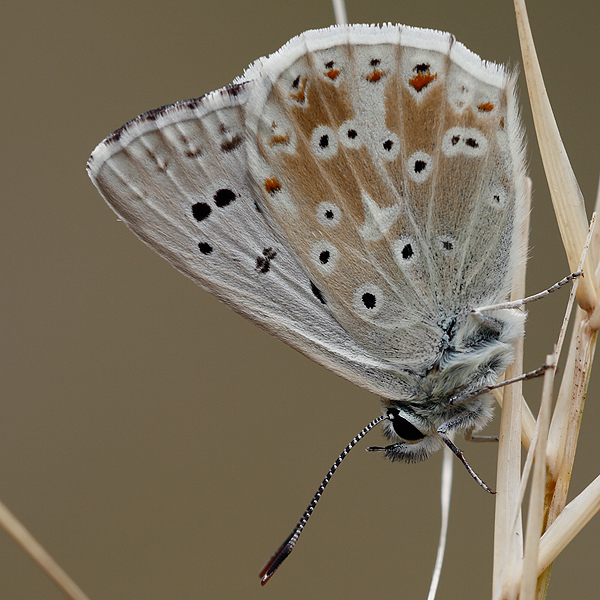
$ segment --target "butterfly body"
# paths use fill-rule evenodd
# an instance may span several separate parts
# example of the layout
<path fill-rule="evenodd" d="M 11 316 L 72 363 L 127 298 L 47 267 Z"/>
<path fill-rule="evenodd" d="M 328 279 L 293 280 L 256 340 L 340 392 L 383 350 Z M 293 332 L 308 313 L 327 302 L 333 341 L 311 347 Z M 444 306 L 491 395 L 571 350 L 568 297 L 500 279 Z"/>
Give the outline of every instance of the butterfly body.
<path fill-rule="evenodd" d="M 384 422 L 384 432 L 397 443 L 389 457 L 409 461 L 422 460 L 442 445 L 440 431 L 471 431 L 482 427 L 491 418 L 490 399 L 484 395 L 454 403 L 452 399 L 495 382 L 513 360 L 514 345 L 523 335 L 524 314 L 503 309 L 478 317 L 471 311 L 507 299 L 515 276 L 524 263 L 525 177 L 521 132 L 514 95 L 514 77 L 496 65 L 483 62 L 447 34 L 399 26 L 348 26 L 304 33 L 270 57 L 255 62 L 235 84 L 202 98 L 151 111 L 127 124 L 97 147 L 88 166 L 92 180 L 117 214 L 141 238 L 175 266 L 245 316 L 332 371 L 381 396 L 392 418 Z"/>

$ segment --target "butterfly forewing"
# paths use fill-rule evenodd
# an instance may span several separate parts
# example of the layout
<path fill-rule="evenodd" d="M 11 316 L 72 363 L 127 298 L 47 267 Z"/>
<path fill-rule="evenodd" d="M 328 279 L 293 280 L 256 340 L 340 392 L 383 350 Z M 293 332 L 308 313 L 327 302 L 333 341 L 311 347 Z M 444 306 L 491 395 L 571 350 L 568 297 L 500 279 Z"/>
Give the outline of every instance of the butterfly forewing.
<path fill-rule="evenodd" d="M 274 226 L 286 236 L 304 269 L 320 289 L 339 322 L 366 351 L 386 364 L 395 363 L 419 373 L 431 367 L 437 357 L 445 323 L 458 313 L 503 299 L 509 293 L 515 265 L 523 262 L 522 233 L 514 228 L 524 173 L 515 165 L 522 163 L 512 79 L 499 67 L 484 63 L 447 34 L 409 28 L 357 26 L 304 33 L 276 54 L 252 67 L 246 76 L 257 76 L 257 87 L 248 104 L 248 124 L 251 134 L 248 157 L 256 194 Z"/>
<path fill-rule="evenodd" d="M 396 396 L 402 387 L 399 368 L 386 365 L 371 356 L 358 345 L 334 318 L 323 295 L 301 266 L 281 235 L 265 219 L 248 179 L 246 154 L 245 105 L 252 81 L 228 89 L 220 90 L 206 97 L 161 108 L 142 115 L 115 132 L 96 148 L 88 165 L 90 175 L 103 197 L 133 232 L 181 271 L 236 310 L 308 356 L 344 377 L 377 393 L 390 397 Z"/>

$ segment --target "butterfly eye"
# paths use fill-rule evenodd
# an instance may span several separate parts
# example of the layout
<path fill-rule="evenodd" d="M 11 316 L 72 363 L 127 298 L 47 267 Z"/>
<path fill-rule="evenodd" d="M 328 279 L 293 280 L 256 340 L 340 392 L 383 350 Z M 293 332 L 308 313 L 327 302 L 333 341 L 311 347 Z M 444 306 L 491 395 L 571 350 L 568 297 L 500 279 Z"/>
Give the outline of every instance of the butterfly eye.
<path fill-rule="evenodd" d="M 400 416 L 397 411 L 389 411 L 388 416 L 392 424 L 393 429 L 397 436 L 404 440 L 409 442 L 416 441 L 423 439 L 426 436 L 407 420 Z"/>

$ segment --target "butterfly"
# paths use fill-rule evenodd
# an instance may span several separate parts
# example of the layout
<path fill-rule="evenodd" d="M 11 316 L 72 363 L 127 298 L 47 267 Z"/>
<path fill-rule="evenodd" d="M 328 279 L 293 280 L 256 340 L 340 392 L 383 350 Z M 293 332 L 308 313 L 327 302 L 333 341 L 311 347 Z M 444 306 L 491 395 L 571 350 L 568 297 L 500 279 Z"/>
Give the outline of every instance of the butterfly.
<path fill-rule="evenodd" d="M 498 65 L 481 60 L 447 33 L 404 26 L 351 25 L 304 32 L 267 58 L 258 59 L 233 84 L 202 97 L 147 111 L 108 136 L 93 152 L 87 172 L 105 200 L 135 234 L 182 272 L 242 315 L 328 369 L 381 397 L 384 413 L 365 428 L 348 448 L 379 422 L 391 444 L 381 449 L 390 460 L 421 461 L 446 444 L 463 459 L 451 436 L 479 430 L 491 419 L 491 395 L 479 392 L 494 384 L 513 360 L 515 343 L 523 337 L 525 314 L 520 310 L 500 308 L 477 312 L 478 307 L 499 304 L 510 295 L 513 279 L 525 263 L 526 185 L 523 135 L 515 95 L 515 75 Z M 279 552 L 263 573 L 268 579 L 287 554 Z M 293 533 L 281 548 L 294 546 Z"/>

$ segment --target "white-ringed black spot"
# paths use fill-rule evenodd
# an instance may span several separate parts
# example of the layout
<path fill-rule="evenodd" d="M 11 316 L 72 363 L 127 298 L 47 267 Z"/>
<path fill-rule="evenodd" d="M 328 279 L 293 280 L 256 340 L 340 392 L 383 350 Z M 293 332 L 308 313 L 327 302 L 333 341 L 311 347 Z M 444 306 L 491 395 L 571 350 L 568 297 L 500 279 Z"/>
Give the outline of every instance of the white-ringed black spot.
<path fill-rule="evenodd" d="M 338 128 L 338 137 L 340 141 L 346 148 L 357 149 L 363 146 L 365 139 L 363 125 L 358 119 L 350 119 L 343 122 Z"/>
<path fill-rule="evenodd" d="M 362 285 L 354 292 L 353 301 L 354 308 L 358 314 L 367 317 L 372 317 L 378 314 L 384 304 L 384 296 L 379 287 L 371 283 L 367 283 Z"/>
<path fill-rule="evenodd" d="M 406 243 L 408 244 L 405 244 L 401 251 L 401 255 L 404 260 L 408 260 L 413 257 L 414 253 L 412 246 L 410 243 Z"/>
<path fill-rule="evenodd" d="M 460 136 L 458 135 L 454 135 L 456 136 L 452 136 L 451 141 L 452 146 L 455 146 L 460 140 Z"/>
<path fill-rule="evenodd" d="M 270 270 L 271 262 L 276 256 L 277 252 L 273 250 L 273 248 L 269 247 L 262 250 L 262 256 L 257 257 L 256 262 L 256 270 L 260 273 L 266 273 Z"/>
<path fill-rule="evenodd" d="M 408 174 L 416 183 L 423 183 L 429 176 L 432 170 L 433 162 L 431 157 L 425 152 L 418 151 L 411 155 L 408 160 Z"/>
<path fill-rule="evenodd" d="M 332 60 L 325 63 L 325 67 L 328 69 L 332 69 L 333 68 L 335 63 L 334 62 L 333 60 Z"/>
<path fill-rule="evenodd" d="M 397 263 L 402 267 L 407 266 L 415 262 L 418 258 L 418 247 L 411 235 L 403 234 L 393 244 L 394 255 Z"/>
<path fill-rule="evenodd" d="M 501 183 L 495 183 L 490 186 L 492 188 L 487 192 L 488 202 L 496 209 L 501 209 L 505 207 L 508 201 L 509 196 L 507 190 Z"/>
<path fill-rule="evenodd" d="M 213 198 L 217 207 L 222 208 L 229 205 L 229 204 L 236 199 L 236 195 L 233 191 L 229 189 L 224 188 L 219 190 L 214 194 Z"/>
<path fill-rule="evenodd" d="M 379 59 L 374 59 L 376 58 L 372 59 L 371 58 L 370 65 L 374 67 L 379 65 L 381 62 L 381 60 Z"/>
<path fill-rule="evenodd" d="M 446 234 L 438 237 L 438 248 L 441 252 L 447 259 L 455 254 L 456 246 L 456 239 L 454 236 Z"/>
<path fill-rule="evenodd" d="M 323 240 L 313 244 L 310 250 L 310 256 L 314 264 L 320 272 L 326 275 L 330 274 L 335 270 L 339 253 L 335 245 L 328 241 Z"/>
<path fill-rule="evenodd" d="M 293 88 L 298 88 L 299 86 L 300 79 L 300 75 L 299 75 L 293 80 L 292 85 Z"/>
<path fill-rule="evenodd" d="M 365 308 L 372 310 L 376 308 L 377 302 L 376 296 L 370 292 L 364 292 L 361 297 L 362 302 Z"/>
<path fill-rule="evenodd" d="M 417 73 L 425 73 L 429 71 L 430 69 L 430 65 L 426 63 L 423 63 L 419 64 L 414 67 L 414 71 Z"/>
<path fill-rule="evenodd" d="M 327 159 L 331 158 L 337 154 L 338 146 L 338 141 L 335 131 L 330 127 L 322 125 L 315 128 L 312 133 L 311 139 L 311 143 L 313 154 L 320 158 Z"/>
<path fill-rule="evenodd" d="M 375 147 L 377 153 L 383 160 L 390 161 L 396 159 L 399 153 L 400 147 L 400 141 L 397 135 L 393 131 L 382 132 L 382 134 L 377 141 Z"/>
<path fill-rule="evenodd" d="M 210 214 L 212 210 L 210 206 L 206 203 L 202 202 L 199 202 L 192 205 L 192 214 L 197 221 L 201 221 L 207 218 Z"/>
<path fill-rule="evenodd" d="M 207 255 L 211 254 L 213 252 L 213 248 L 209 243 L 205 242 L 199 242 L 198 245 L 199 249 L 202 254 Z"/>
<path fill-rule="evenodd" d="M 321 291 L 312 281 L 310 281 L 311 289 L 311 291 L 316 298 L 324 305 L 328 304 L 327 303 L 326 300 Z"/>
<path fill-rule="evenodd" d="M 317 219 L 321 225 L 323 225 L 329 228 L 336 226 L 340 222 L 341 216 L 341 212 L 337 205 L 330 202 L 322 202 L 317 206 L 316 213 Z"/>
<path fill-rule="evenodd" d="M 479 145 L 476 139 L 472 138 L 469 138 L 465 139 L 465 144 L 470 147 L 473 148 L 477 148 L 480 146 Z"/>

